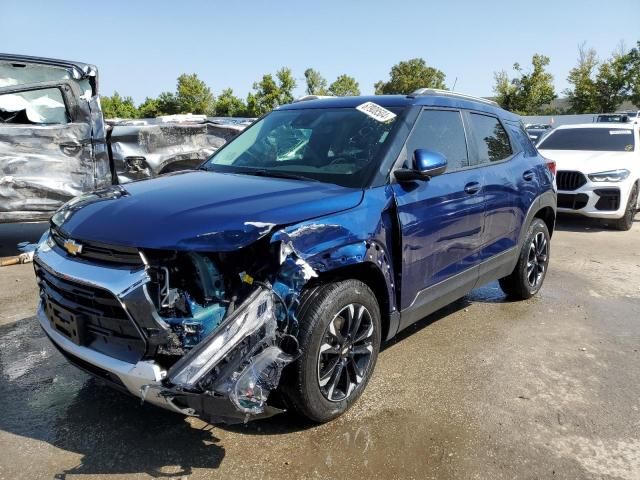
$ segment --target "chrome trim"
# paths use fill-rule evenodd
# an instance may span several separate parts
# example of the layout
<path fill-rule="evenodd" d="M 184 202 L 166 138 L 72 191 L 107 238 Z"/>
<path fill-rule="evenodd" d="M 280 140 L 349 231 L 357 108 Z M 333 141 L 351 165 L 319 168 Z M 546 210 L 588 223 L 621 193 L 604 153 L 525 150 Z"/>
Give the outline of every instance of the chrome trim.
<path fill-rule="evenodd" d="M 181 413 L 185 413 L 182 409 L 178 408 L 166 397 L 159 395 L 161 388 L 149 388 L 153 386 L 161 387 L 161 381 L 166 375 L 166 371 L 153 361 L 140 361 L 134 364 L 123 361 L 103 354 L 89 348 L 77 345 L 56 331 L 51 325 L 45 313 L 41 302 L 37 312 L 37 317 L 41 327 L 49 337 L 57 346 L 78 358 L 109 372 L 118 377 L 130 393 L 158 406 Z"/>
<path fill-rule="evenodd" d="M 69 256 L 64 256 L 57 252 L 55 247 L 51 247 L 47 240 L 40 243 L 34 255 L 34 261 L 39 266 L 45 269 L 54 276 L 80 284 L 87 285 L 105 290 L 113 294 L 120 304 L 128 318 L 134 326 L 144 343 L 146 352 L 148 348 L 147 337 L 133 317 L 122 299 L 129 293 L 149 282 L 150 278 L 144 267 L 135 270 L 111 268 L 87 263 Z"/>

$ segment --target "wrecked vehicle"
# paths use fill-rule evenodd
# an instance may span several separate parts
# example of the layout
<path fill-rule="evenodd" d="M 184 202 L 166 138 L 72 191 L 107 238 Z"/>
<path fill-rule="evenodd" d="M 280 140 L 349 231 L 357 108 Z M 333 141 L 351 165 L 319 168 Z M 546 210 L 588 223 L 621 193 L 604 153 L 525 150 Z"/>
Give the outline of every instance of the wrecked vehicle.
<path fill-rule="evenodd" d="M 95 66 L 83 63 L 35 57 L 0 54 L 0 222 L 46 221 L 63 203 L 83 193 L 118 183 L 150 177 L 180 169 L 195 168 L 225 142 L 239 133 L 246 126 L 239 123 L 222 123 L 195 116 L 174 116 L 132 121 L 113 121 L 106 123 L 101 110 L 98 89 L 98 73 Z"/>
<path fill-rule="evenodd" d="M 371 377 L 381 343 L 430 313 L 459 298 L 477 286 L 496 279 L 511 298 L 529 298 L 540 290 L 549 265 L 549 244 L 555 221 L 556 199 L 553 169 L 536 151 L 518 118 L 488 101 L 450 92 L 422 89 L 409 96 L 347 97 L 304 101 L 276 108 L 218 151 L 197 171 L 181 172 L 101 190 L 74 199 L 57 211 L 35 254 L 34 266 L 41 293 L 38 317 L 43 330 L 70 362 L 112 385 L 163 407 L 216 422 L 241 422 L 292 409 L 318 423 L 336 418 L 358 399 Z"/>

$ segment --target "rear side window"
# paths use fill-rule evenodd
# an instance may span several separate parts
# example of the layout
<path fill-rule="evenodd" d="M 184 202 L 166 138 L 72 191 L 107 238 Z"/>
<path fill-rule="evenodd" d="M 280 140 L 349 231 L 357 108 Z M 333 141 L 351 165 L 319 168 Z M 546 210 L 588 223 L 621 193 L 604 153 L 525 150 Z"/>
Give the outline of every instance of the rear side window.
<path fill-rule="evenodd" d="M 541 149 L 564 150 L 612 151 L 626 151 L 630 152 L 634 150 L 635 143 L 632 129 L 618 128 L 573 128 L 569 129 L 558 129 L 550 133 L 537 148 Z"/>
<path fill-rule="evenodd" d="M 479 163 L 485 163 L 503 160 L 514 154 L 506 131 L 496 117 L 475 113 L 471 113 L 469 117 L 471 124 L 472 133 L 477 149 Z"/>
<path fill-rule="evenodd" d="M 408 157 L 406 165 L 411 165 L 411 157 L 416 149 L 427 149 L 441 153 L 446 157 L 448 162 L 447 171 L 453 171 L 469 166 L 465 133 L 460 111 L 436 110 L 423 110 L 406 144 Z"/>

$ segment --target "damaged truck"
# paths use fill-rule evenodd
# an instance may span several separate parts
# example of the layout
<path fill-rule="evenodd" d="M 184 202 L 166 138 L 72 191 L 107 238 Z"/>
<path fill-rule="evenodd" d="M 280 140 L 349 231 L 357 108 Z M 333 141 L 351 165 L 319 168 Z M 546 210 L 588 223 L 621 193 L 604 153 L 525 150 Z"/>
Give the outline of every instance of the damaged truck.
<path fill-rule="evenodd" d="M 40 290 L 39 322 L 54 345 L 73 364 L 113 386 L 162 407 L 217 423 L 232 423 L 267 417 L 288 408 L 316 422 L 326 422 L 342 414 L 360 397 L 372 375 L 381 345 L 409 326 L 486 282 L 497 280 L 511 298 L 527 299 L 539 291 L 547 273 L 556 208 L 554 165 L 538 155 L 518 117 L 499 108 L 494 102 L 450 92 L 422 89 L 411 95 L 309 99 L 276 108 L 214 153 L 198 170 L 172 173 L 152 179 L 99 189 L 69 201 L 52 216 L 50 230 L 41 238 L 33 263 Z"/>
<path fill-rule="evenodd" d="M 115 184 L 152 177 L 164 173 L 197 167 L 218 148 L 244 128 L 244 124 L 188 115 L 162 117 L 157 119 L 104 121 L 98 90 L 98 73 L 95 66 L 83 63 L 35 57 L 0 54 L 0 223 L 48 220 L 63 203 L 80 194 Z"/>

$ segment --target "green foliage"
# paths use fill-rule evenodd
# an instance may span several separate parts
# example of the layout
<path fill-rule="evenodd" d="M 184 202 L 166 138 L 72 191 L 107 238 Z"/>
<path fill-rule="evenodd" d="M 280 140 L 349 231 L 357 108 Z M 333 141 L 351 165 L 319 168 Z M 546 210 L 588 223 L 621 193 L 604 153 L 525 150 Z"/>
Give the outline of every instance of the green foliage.
<path fill-rule="evenodd" d="M 131 97 L 121 97 L 118 92 L 115 92 L 111 97 L 107 96 L 101 96 L 101 105 L 104 117 L 107 118 L 138 118 L 138 111 Z"/>
<path fill-rule="evenodd" d="M 595 50 L 591 49 L 585 51 L 584 46 L 580 46 L 577 66 L 570 71 L 568 80 L 572 87 L 564 92 L 569 98 L 572 113 L 600 113 L 613 112 L 618 109 L 627 97 L 640 108 L 640 41 L 637 47 L 626 52 L 621 48 L 608 59 L 603 61 L 598 61 Z"/>
<path fill-rule="evenodd" d="M 138 108 L 138 113 L 140 118 L 154 118 L 157 116 L 161 115 L 159 103 L 157 99 L 146 97 L 144 101 Z"/>
<path fill-rule="evenodd" d="M 597 111 L 596 101 L 597 89 L 593 77 L 598 64 L 595 49 L 586 49 L 584 44 L 579 47 L 578 64 L 574 68 L 570 70 L 567 80 L 573 87 L 564 91 L 569 101 L 569 113 L 577 114 L 588 113 L 592 113 Z"/>
<path fill-rule="evenodd" d="M 640 41 L 638 41 L 636 47 L 629 52 L 627 58 L 627 66 L 629 86 L 629 96 L 631 101 L 636 107 L 640 109 Z"/>
<path fill-rule="evenodd" d="M 619 108 L 627 96 L 628 88 L 627 56 L 623 54 L 614 54 L 610 59 L 600 64 L 595 79 L 595 83 L 596 93 L 595 97 L 597 112 L 613 112 Z"/>
<path fill-rule="evenodd" d="M 317 71 L 311 68 L 305 70 L 304 74 L 306 82 L 306 93 L 309 95 L 327 95 L 327 80 Z"/>
<path fill-rule="evenodd" d="M 358 82 L 353 77 L 343 74 L 338 77 L 329 87 L 328 91 L 331 95 L 338 96 L 355 96 L 360 95 L 360 91 Z"/>
<path fill-rule="evenodd" d="M 170 115 L 180 113 L 177 99 L 174 93 L 168 92 L 163 92 L 157 97 L 158 115 Z"/>
<path fill-rule="evenodd" d="M 539 54 L 534 54 L 531 61 L 533 69 L 529 72 L 525 72 L 519 63 L 515 63 L 512 68 L 519 75 L 511 79 L 507 72 L 503 71 L 494 73 L 495 82 L 494 89 L 496 100 L 501 107 L 522 115 L 539 115 L 544 111 L 544 107 L 557 97 L 553 83 L 553 76 L 546 69 L 550 62 L 550 58 Z"/>
<path fill-rule="evenodd" d="M 202 80 L 198 78 L 197 74 L 183 74 L 178 77 L 175 97 L 178 107 L 178 113 L 188 113 L 210 115 L 215 114 L 215 99 L 210 89 Z"/>
<path fill-rule="evenodd" d="M 417 58 L 404 61 L 402 61 L 392 67 L 390 73 L 390 78 L 388 82 L 380 81 L 375 84 L 375 94 L 409 94 L 419 88 L 429 88 L 446 89 L 445 80 L 445 74 L 441 71 L 435 68 L 427 66 L 425 60 L 421 58 Z"/>
<path fill-rule="evenodd" d="M 232 88 L 224 89 L 216 101 L 215 111 L 217 116 L 230 117 L 241 117 L 246 116 L 246 112 L 247 108 L 244 101 L 234 95 Z"/>
<path fill-rule="evenodd" d="M 253 88 L 255 92 L 247 94 L 247 114 L 250 116 L 260 116 L 283 104 L 290 103 L 293 101 L 293 90 L 296 86 L 296 82 L 289 68 L 284 67 L 276 72 L 276 78 L 271 74 L 265 74 L 260 81 L 254 83 Z"/>

